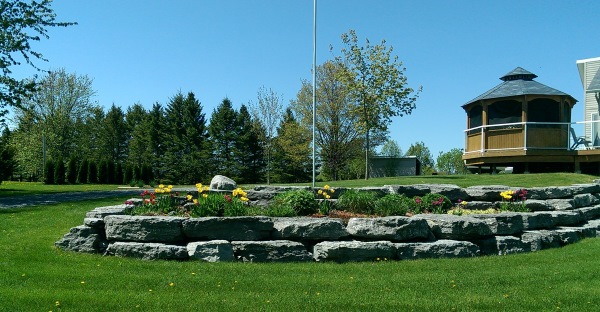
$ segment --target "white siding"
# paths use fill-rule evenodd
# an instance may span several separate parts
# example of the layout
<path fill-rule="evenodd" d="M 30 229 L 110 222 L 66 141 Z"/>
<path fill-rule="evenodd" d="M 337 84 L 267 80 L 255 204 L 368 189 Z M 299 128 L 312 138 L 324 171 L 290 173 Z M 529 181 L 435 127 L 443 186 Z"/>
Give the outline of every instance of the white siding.
<path fill-rule="evenodd" d="M 592 115 L 594 113 L 598 113 L 599 111 L 598 103 L 596 100 L 594 93 L 587 93 L 587 88 L 592 80 L 596 74 L 600 69 L 600 58 L 595 58 L 593 59 L 578 61 L 583 66 L 582 71 L 580 71 L 582 83 L 584 88 L 584 115 L 585 121 L 591 121 Z M 591 139 L 592 134 L 591 128 L 591 124 L 585 124 L 585 135 L 587 139 Z"/>

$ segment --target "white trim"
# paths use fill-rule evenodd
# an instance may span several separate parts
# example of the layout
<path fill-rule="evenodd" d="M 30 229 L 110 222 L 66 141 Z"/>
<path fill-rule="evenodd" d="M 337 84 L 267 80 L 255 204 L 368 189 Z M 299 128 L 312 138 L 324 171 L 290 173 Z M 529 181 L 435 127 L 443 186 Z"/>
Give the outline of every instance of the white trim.
<path fill-rule="evenodd" d="M 589 62 L 596 61 L 600 61 L 600 57 L 594 57 L 596 58 L 591 58 L 579 60 L 576 61 L 577 64 Z"/>

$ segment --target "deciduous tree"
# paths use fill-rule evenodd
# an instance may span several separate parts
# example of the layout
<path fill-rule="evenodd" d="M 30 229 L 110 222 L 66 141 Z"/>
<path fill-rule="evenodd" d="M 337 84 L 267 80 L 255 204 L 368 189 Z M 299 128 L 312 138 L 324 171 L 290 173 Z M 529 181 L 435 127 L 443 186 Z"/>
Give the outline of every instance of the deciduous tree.
<path fill-rule="evenodd" d="M 359 45 L 358 39 L 354 29 L 347 33 L 342 34 L 342 40 L 346 48 L 341 49 L 343 57 L 336 57 L 337 61 L 343 63 L 346 70 L 338 72 L 338 77 L 348 90 L 349 94 L 355 102 L 351 109 L 359 117 L 358 128 L 365 136 L 365 178 L 369 177 L 368 170 L 369 166 L 368 161 L 371 144 L 371 133 L 378 130 L 386 132 L 392 117 L 410 114 L 416 106 L 416 100 L 421 89 L 416 91 L 407 86 L 407 80 L 402 62 L 398 62 L 398 57 L 392 55 L 393 50 L 392 46 L 388 48 L 384 39 L 379 45 L 371 45 L 368 38 L 364 46 Z"/>
<path fill-rule="evenodd" d="M 310 181 L 312 174 L 311 147 L 312 136 L 309 130 L 305 127 L 301 126 L 294 116 L 291 108 L 287 108 L 282 121 L 277 129 L 277 135 L 274 141 L 273 158 L 273 177 L 276 182 L 291 183 L 305 182 Z"/>
<path fill-rule="evenodd" d="M 422 141 L 414 143 L 410 146 L 406 153 L 406 156 L 416 156 L 420 161 L 423 174 L 431 174 L 435 171 L 435 166 L 432 155 L 428 147 L 426 147 L 424 143 Z"/>
<path fill-rule="evenodd" d="M 437 158 L 436 164 L 439 172 L 447 174 L 465 174 L 470 173 L 466 166 L 462 158 L 463 150 L 459 148 L 454 148 L 447 152 L 440 152 Z"/>

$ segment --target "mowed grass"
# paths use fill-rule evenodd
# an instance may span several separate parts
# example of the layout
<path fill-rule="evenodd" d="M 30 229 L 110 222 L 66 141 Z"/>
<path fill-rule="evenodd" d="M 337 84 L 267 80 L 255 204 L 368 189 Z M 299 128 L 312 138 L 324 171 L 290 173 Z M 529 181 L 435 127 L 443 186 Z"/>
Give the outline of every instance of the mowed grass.
<path fill-rule="evenodd" d="M 95 207 L 121 203 L 125 197 L 102 200 L 32 207 L 10 210 L 0 210 L 0 311 L 279 311 L 597 311 L 600 301 L 600 239 L 588 239 L 566 247 L 525 254 L 474 258 L 401 261 L 379 261 L 356 263 L 215 263 L 164 261 L 150 261 L 66 252 L 57 249 L 52 245 L 73 227 L 82 224 L 85 213 Z"/>
<path fill-rule="evenodd" d="M 37 194 L 47 194 L 67 192 L 77 192 L 98 191 L 117 190 L 119 185 L 84 184 L 64 185 L 47 185 L 41 182 L 27 182 L 3 181 L 0 185 L 0 197 L 19 196 L 23 196 Z"/>

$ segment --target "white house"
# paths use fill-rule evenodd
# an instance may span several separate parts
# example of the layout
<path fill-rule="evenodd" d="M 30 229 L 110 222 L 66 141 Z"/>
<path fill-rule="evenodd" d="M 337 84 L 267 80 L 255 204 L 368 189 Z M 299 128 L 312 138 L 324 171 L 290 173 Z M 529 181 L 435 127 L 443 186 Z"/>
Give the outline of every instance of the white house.
<path fill-rule="evenodd" d="M 595 57 L 576 61 L 584 92 L 584 117 L 586 122 L 585 127 L 585 138 L 591 141 L 594 147 L 600 147 L 600 75 L 600 57 Z"/>

